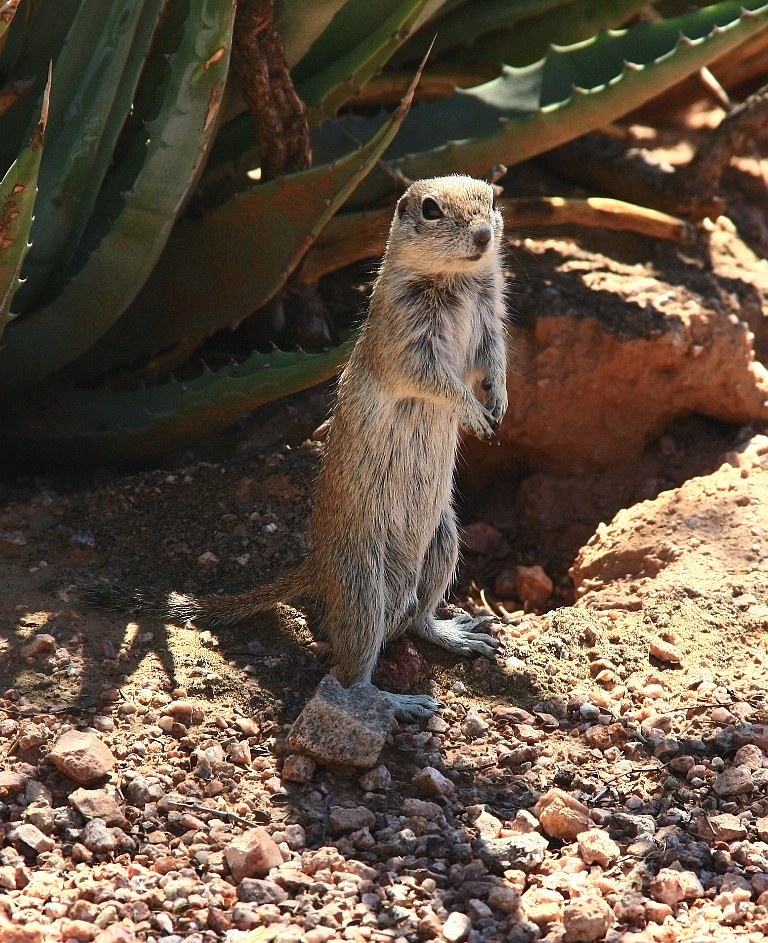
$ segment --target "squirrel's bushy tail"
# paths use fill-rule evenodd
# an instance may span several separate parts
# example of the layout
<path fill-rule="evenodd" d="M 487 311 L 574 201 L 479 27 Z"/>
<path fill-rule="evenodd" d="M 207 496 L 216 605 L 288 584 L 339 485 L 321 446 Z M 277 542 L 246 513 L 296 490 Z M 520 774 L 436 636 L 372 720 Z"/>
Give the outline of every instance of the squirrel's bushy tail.
<path fill-rule="evenodd" d="M 93 607 L 106 610 L 126 610 L 149 615 L 178 624 L 194 621 L 213 626 L 234 624 L 248 619 L 257 613 L 273 609 L 281 603 L 311 594 L 312 586 L 309 576 L 309 561 L 305 561 L 299 567 L 271 583 L 241 595 L 199 597 L 173 592 L 163 596 L 130 589 L 114 581 L 104 578 L 78 585 L 77 590 L 80 598 Z"/>

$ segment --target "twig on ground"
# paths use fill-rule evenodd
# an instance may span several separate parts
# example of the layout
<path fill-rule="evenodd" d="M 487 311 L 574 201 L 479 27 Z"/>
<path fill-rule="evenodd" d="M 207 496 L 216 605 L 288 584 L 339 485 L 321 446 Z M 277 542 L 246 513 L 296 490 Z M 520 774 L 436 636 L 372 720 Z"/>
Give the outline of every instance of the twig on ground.
<path fill-rule="evenodd" d="M 268 813 L 254 813 L 260 817 L 260 821 L 258 821 L 241 816 L 233 812 L 211 808 L 203 804 L 192 801 L 180 800 L 169 798 L 167 804 L 177 808 L 195 812 L 210 814 L 227 822 L 233 822 L 244 826 L 248 828 L 255 828 L 264 823 L 269 822 L 271 818 Z"/>

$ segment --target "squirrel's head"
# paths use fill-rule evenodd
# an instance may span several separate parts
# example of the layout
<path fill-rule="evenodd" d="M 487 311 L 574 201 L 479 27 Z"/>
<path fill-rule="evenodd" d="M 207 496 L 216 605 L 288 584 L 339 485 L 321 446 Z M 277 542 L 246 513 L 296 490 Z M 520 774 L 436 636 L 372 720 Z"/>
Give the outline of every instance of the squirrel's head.
<path fill-rule="evenodd" d="M 388 254 L 394 253 L 410 267 L 425 274 L 460 274 L 483 268 L 496 259 L 502 242 L 503 220 L 495 204 L 495 188 L 485 182 L 461 174 L 421 180 L 413 183 L 398 202 L 390 234 Z"/>

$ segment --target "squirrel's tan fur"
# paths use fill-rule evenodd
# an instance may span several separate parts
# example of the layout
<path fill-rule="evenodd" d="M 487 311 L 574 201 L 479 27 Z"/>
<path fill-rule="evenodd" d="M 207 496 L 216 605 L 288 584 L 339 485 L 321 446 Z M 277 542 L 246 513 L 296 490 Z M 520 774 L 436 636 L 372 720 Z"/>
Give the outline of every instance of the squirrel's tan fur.
<path fill-rule="evenodd" d="M 472 631 L 486 617 L 437 620 L 433 614 L 453 579 L 458 556 L 458 540 L 452 497 L 455 457 L 460 426 L 481 438 L 491 438 L 507 407 L 503 280 L 500 253 L 503 235 L 502 215 L 495 209 L 493 188 L 485 182 L 459 175 L 418 181 L 399 199 L 365 325 L 340 380 L 313 511 L 311 553 L 296 570 L 274 583 L 239 596 L 197 598 L 173 594 L 161 603 L 150 603 L 142 594 L 92 590 L 88 595 L 96 602 L 150 610 L 172 621 L 198 620 L 205 623 L 230 624 L 294 598 L 310 597 L 319 602 L 341 684 L 369 681 L 384 643 L 406 632 L 461 655 L 493 653 L 497 643 L 490 635 Z M 421 695 L 390 695 L 400 718 L 427 716 L 439 707 L 432 698 Z M 484 404 L 473 393 L 474 384 L 483 384 Z"/>

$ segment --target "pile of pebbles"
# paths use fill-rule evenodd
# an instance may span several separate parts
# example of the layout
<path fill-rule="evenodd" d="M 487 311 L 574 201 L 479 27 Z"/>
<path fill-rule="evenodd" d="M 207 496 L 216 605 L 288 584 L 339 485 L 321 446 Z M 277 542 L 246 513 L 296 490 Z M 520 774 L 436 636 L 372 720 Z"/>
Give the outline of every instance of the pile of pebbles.
<path fill-rule="evenodd" d="M 423 725 L 394 725 L 378 765 L 364 772 L 332 771 L 286 749 L 288 727 L 268 718 L 248 717 L 188 697 L 186 692 L 144 688 L 128 701 L 107 690 L 102 705 L 88 714 L 34 714 L 15 690 L 0 700 L 0 935 L 5 943 L 57 940 L 109 943 L 241 940 L 286 943 L 461 941 L 581 941 L 764 940 L 768 930 L 768 728 L 760 699 L 742 700 L 707 678 L 671 708 L 662 677 L 650 675 L 631 690 L 581 693 L 525 711 L 514 706 L 473 706 L 457 684 L 441 714 Z"/>

